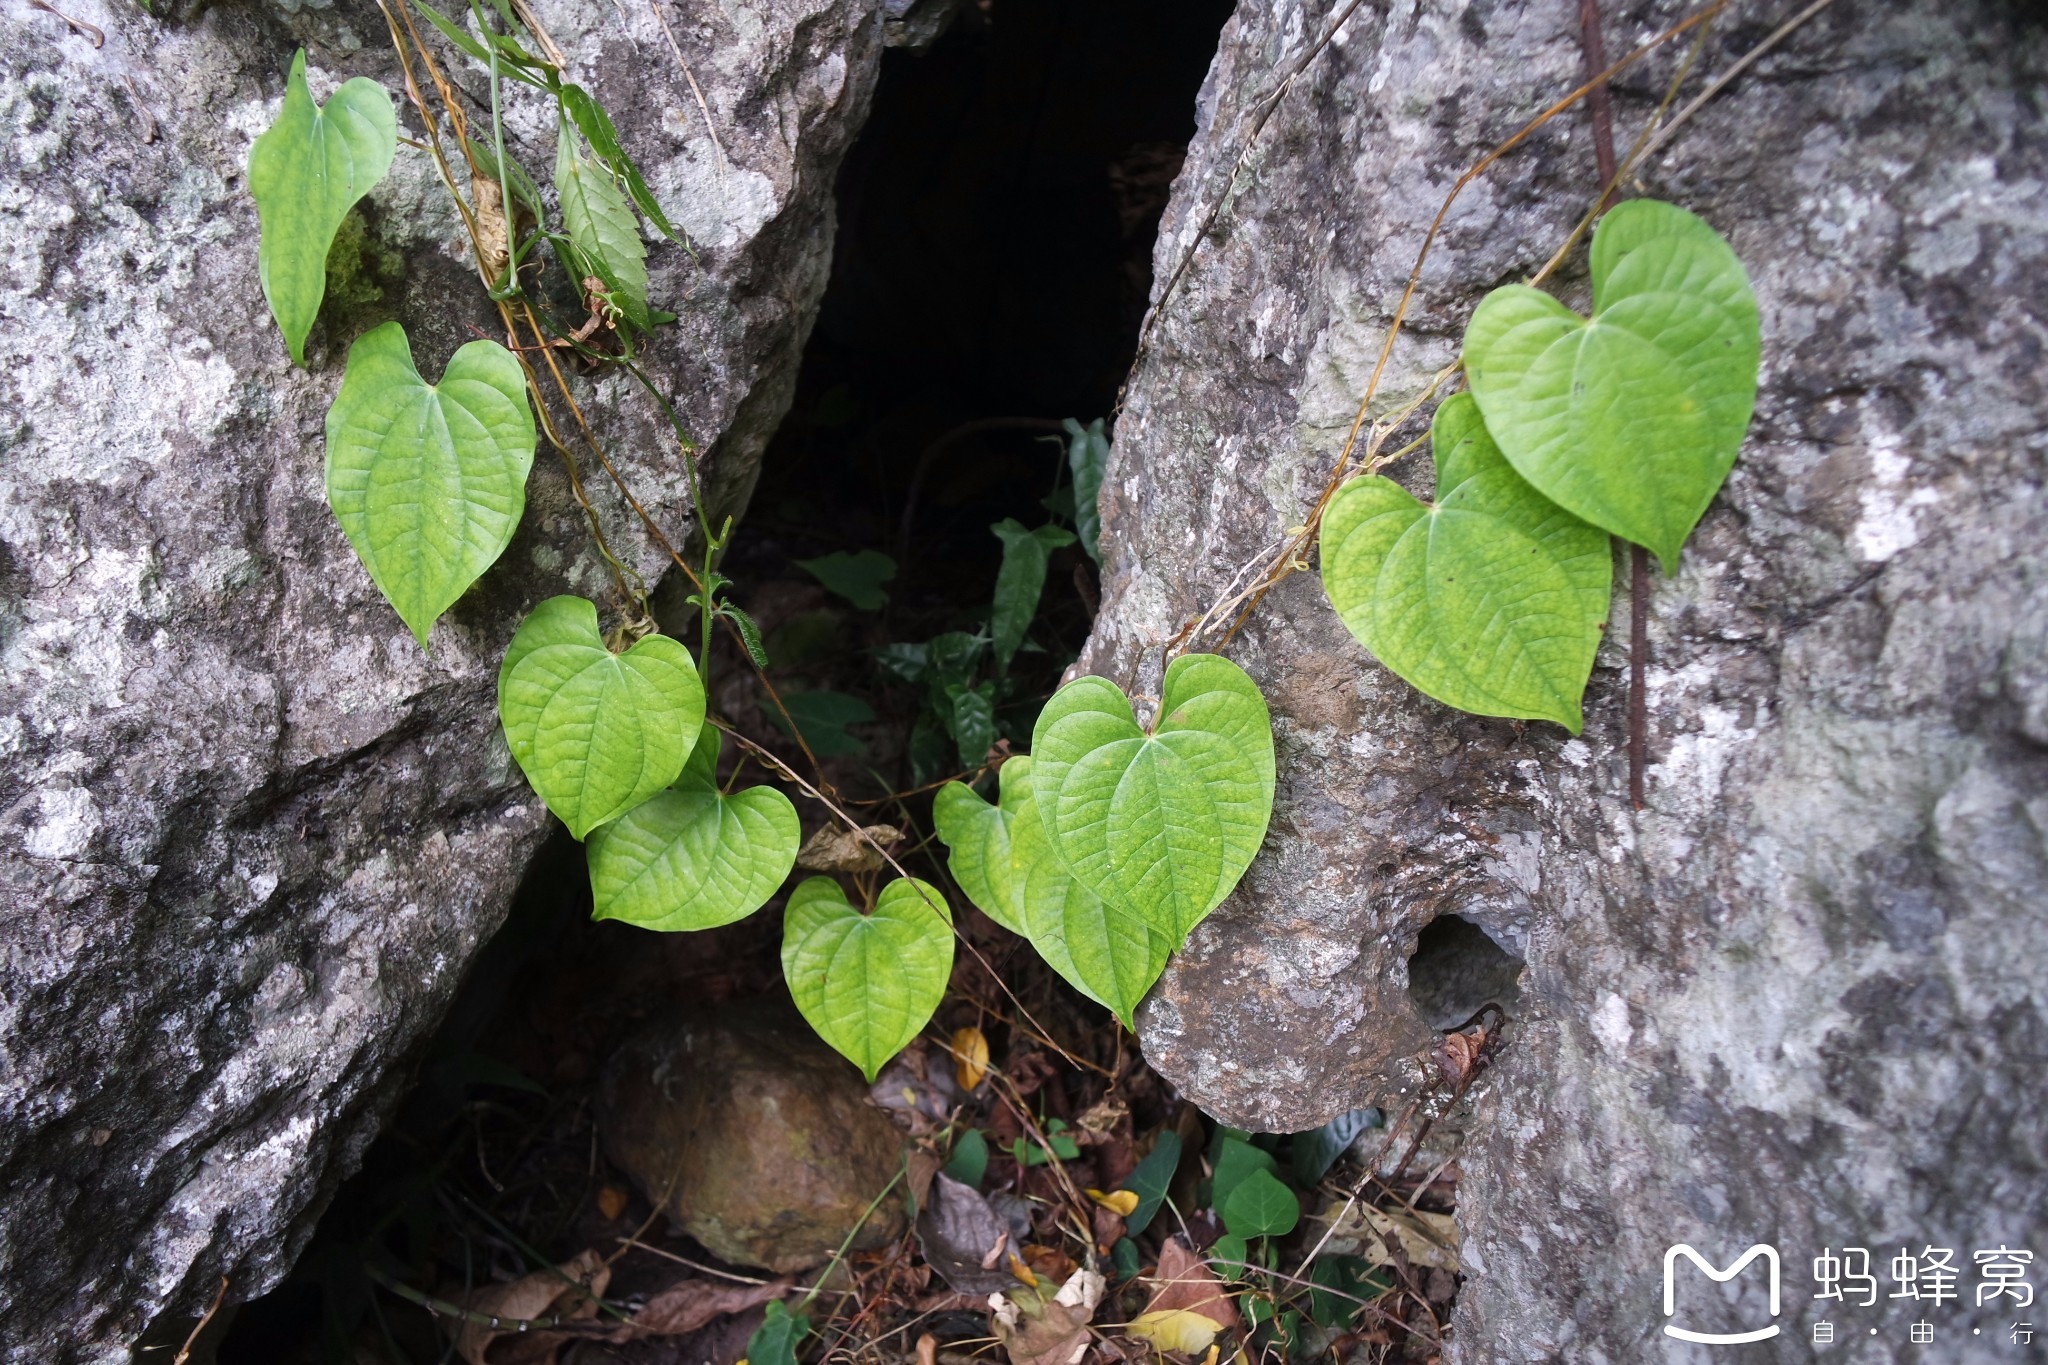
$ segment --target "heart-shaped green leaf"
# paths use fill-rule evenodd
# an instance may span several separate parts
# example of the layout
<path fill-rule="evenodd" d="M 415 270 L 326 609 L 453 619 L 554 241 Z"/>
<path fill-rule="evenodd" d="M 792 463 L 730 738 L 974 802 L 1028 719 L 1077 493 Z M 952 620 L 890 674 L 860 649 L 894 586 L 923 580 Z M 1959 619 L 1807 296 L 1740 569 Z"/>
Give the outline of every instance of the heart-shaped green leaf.
<path fill-rule="evenodd" d="M 608 652 L 600 635 L 595 605 L 581 597 L 557 596 L 538 605 L 516 632 L 499 674 L 499 710 L 511 751 L 537 793 L 580 841 L 594 828 L 626 813 L 676 780 L 696 742 L 705 714 L 705 691 L 688 651 L 673 638 L 647 635 L 622 654 Z"/>
<path fill-rule="evenodd" d="M 968 899 L 1002 927 L 1019 936 L 1026 936 L 1022 869 L 1013 854 L 1015 811 L 1029 766 L 1013 758 L 999 769 L 1000 803 L 993 806 L 959 781 L 946 782 L 934 796 L 933 812 L 937 835 L 949 850 L 948 869 Z"/>
<path fill-rule="evenodd" d="M 949 910 L 940 891 L 924 882 L 910 879 L 893 880 L 882 891 L 872 912 L 864 916 L 847 902 L 839 886 L 828 877 L 812 877 L 799 884 L 786 907 L 781 961 L 795 1003 L 819 1035 L 873 1081 L 883 1066 L 917 1035 L 941 1002 L 950 974 L 954 950 Z"/>
<path fill-rule="evenodd" d="M 1237 1237 L 1284 1236 L 1293 1231 L 1299 1221 L 1301 1211 L 1299 1197 L 1268 1170 L 1255 1170 L 1238 1183 L 1218 1209 L 1229 1232 Z"/>
<path fill-rule="evenodd" d="M 260 213 L 259 276 L 267 300 L 295 362 L 304 364 L 304 345 L 324 296 L 327 258 L 333 239 L 350 208 L 388 172 L 396 150 L 396 119 L 391 97 L 381 85 L 361 76 L 348 81 L 321 107 L 313 102 L 305 78 L 305 54 L 302 48 L 294 57 L 279 118 L 254 142 L 247 164 L 249 186 Z"/>
<path fill-rule="evenodd" d="M 1591 256 L 1594 310 L 1589 322 L 1533 287 L 1511 286 L 1493 291 L 1478 307 L 1465 336 L 1465 368 L 1489 430 L 1513 467 L 1541 493 L 1582 519 L 1655 551 L 1669 571 L 1737 456 L 1754 407 L 1760 358 L 1759 313 L 1746 271 L 1727 243 L 1697 216 L 1667 203 L 1637 199 L 1610 210 L 1595 235 Z"/>
<path fill-rule="evenodd" d="M 939 835 L 952 851 L 948 866 L 970 900 L 1006 927 L 1030 940 L 1050 966 L 1082 993 L 1111 1009 L 1128 1026 L 1134 1026 L 1134 1011 L 1163 970 L 1175 942 L 1134 910 L 1105 902 L 1077 883 L 1049 847 L 1036 807 L 1030 775 L 1033 759 L 1023 755 L 1009 760 L 1000 769 L 1000 806 L 991 806 L 962 784 L 949 782 L 934 799 Z"/>
<path fill-rule="evenodd" d="M 1432 429 L 1439 495 L 1434 507 L 1419 502 L 1395 482 L 1375 475 L 1349 481 L 1333 498 L 1323 521 L 1321 552 L 1325 591 L 1349 630 L 1389 669 L 1428 695 L 1470 713 L 1557 721 L 1576 734 L 1582 727 L 1581 700 L 1608 611 L 1612 567 L 1608 536 L 1538 494 L 1509 466 L 1491 439 L 1470 394 L 1458 394 L 1440 406 Z"/>
<path fill-rule="evenodd" d="M 1233 889 L 1259 849 L 1271 814 L 1275 776 L 1270 714 L 1256 686 L 1241 668 L 1217 655 L 1177 657 L 1166 671 L 1158 725 L 1150 733 L 1140 728 L 1124 692 L 1101 677 L 1084 677 L 1060 689 L 1044 708 L 1034 730 L 1032 785 L 1049 844 L 1077 880 L 1105 902 L 1135 912 L 1176 944 Z"/>
<path fill-rule="evenodd" d="M 720 791 L 716 773 L 722 732 L 706 724 L 681 775 L 674 784 L 591 834 L 587 847 L 595 919 L 615 918 L 655 931 L 702 930 L 736 922 L 766 903 L 790 872 L 801 841 L 800 821 L 788 797 L 768 786 L 755 786 L 729 796 Z"/>
<path fill-rule="evenodd" d="M 647 303 L 648 285 L 644 246 L 631 211 L 608 171 L 578 153 L 574 136 L 564 124 L 559 135 L 555 183 L 561 205 L 563 224 L 577 253 L 583 257 L 583 265 L 602 279 L 630 323 L 644 331 L 652 325 Z"/>
<path fill-rule="evenodd" d="M 517 529 L 537 439 L 522 368 L 509 351 L 489 339 L 468 342 L 453 355 L 439 385 L 427 385 L 414 366 L 406 335 L 398 322 L 388 322 L 361 336 L 349 350 L 345 377 L 327 416 L 326 488 L 330 504 L 358 557 L 424 649 L 431 626 L 499 557 Z"/>

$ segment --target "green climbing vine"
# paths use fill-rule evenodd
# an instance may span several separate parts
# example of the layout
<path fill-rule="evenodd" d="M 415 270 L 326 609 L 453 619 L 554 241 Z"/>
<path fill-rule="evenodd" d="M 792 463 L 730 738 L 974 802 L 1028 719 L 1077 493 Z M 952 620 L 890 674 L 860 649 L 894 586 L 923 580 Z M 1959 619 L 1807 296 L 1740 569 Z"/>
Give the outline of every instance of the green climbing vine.
<path fill-rule="evenodd" d="M 773 787 L 721 788 L 718 766 L 728 726 L 707 714 L 706 667 L 715 624 L 728 626 L 758 670 L 767 666 L 760 635 L 716 567 L 732 522 L 713 530 L 683 423 L 636 362 L 636 345 L 672 318 L 652 303 L 641 225 L 682 242 L 595 99 L 562 76 L 560 55 L 517 0 L 471 0 L 466 25 L 414 0 L 385 12 L 428 152 L 461 213 L 507 341 L 469 341 L 429 384 L 395 321 L 354 339 L 327 420 L 326 493 L 349 544 L 423 650 L 438 619 L 498 561 L 518 528 L 539 438 L 560 451 L 618 595 L 609 632 L 594 600 L 560 595 L 536 605 L 509 640 L 498 679 L 499 714 L 511 753 L 534 791 L 587 849 L 595 915 L 659 931 L 710 929 L 752 915 L 784 886 L 798 856 L 801 828 L 791 800 Z M 1460 362 L 1466 388 L 1443 399 L 1430 426 L 1436 494 L 1425 504 L 1379 471 L 1395 457 L 1373 453 L 1360 477 L 1335 480 L 1296 544 L 1319 534 L 1325 591 L 1346 626 L 1382 664 L 1426 694 L 1471 713 L 1551 721 L 1575 732 L 1612 592 L 1610 534 L 1652 549 L 1669 569 L 1736 459 L 1755 401 L 1760 353 L 1759 311 L 1740 260 L 1712 228 L 1679 207 L 1640 199 L 1608 211 L 1591 243 L 1592 314 L 1584 318 L 1530 285 L 1495 289 L 1471 318 Z M 1051 524 L 992 526 L 1004 549 L 987 628 L 882 650 L 883 666 L 928 690 L 923 733 L 974 772 L 937 790 L 933 819 L 965 896 L 1126 1025 L 1188 935 L 1238 886 L 1262 846 L 1276 795 L 1275 739 L 1266 703 L 1245 670 L 1218 654 L 1170 650 L 1156 702 L 1092 675 L 1061 687 L 1035 716 L 1029 754 L 994 760 L 998 715 L 1025 702 L 1008 676 L 1043 593 L 1049 555 L 1076 540 L 1098 562 L 1106 433 L 1067 423 L 1072 480 Z M 787 898 L 781 962 L 793 999 L 819 1034 L 871 1078 L 928 1023 L 947 986 L 957 932 L 945 893 L 872 845 L 897 876 L 855 904 L 831 877 L 807 878 Z M 281 113 L 252 149 L 248 177 L 261 217 L 261 285 L 297 364 L 326 293 L 325 261 L 343 221 L 397 157 L 397 121 L 389 93 L 360 76 L 316 106 L 297 55 Z M 556 355 L 625 370 L 644 386 L 676 433 L 698 523 L 701 559 L 688 561 L 630 494 L 570 394 Z M 638 578 L 607 547 L 554 410 L 565 411 L 656 542 L 693 582 L 699 652 L 656 631 Z M 539 184 L 507 154 L 501 105 L 506 81 L 554 101 L 553 214 Z M 490 77 L 489 130 L 476 137 L 413 21 L 413 13 Z M 880 606 L 894 562 L 865 551 L 804 562 L 810 573 L 857 605 Z M 537 284 L 545 245 L 590 317 L 574 329 L 556 320 Z M 1232 1226 L 1271 1232 L 1287 1213 L 1251 1180 L 1224 1211 Z M 739 746 L 827 807 L 860 840 L 873 839 L 822 790 L 736 731 Z M 788 731 L 811 757 L 797 714 L 768 688 Z"/>

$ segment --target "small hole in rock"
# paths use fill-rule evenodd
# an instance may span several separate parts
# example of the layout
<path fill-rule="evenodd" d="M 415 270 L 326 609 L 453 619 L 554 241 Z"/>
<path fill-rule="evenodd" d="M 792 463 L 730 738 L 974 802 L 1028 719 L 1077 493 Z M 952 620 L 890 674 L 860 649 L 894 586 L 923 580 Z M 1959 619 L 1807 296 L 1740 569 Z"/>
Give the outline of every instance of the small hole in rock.
<path fill-rule="evenodd" d="M 1431 1028 L 1441 1031 L 1459 1027 L 1491 1001 L 1513 1015 L 1519 995 L 1519 980 L 1524 964 L 1470 920 L 1452 913 L 1438 916 L 1422 929 L 1408 964 L 1409 995 L 1419 1015 Z"/>

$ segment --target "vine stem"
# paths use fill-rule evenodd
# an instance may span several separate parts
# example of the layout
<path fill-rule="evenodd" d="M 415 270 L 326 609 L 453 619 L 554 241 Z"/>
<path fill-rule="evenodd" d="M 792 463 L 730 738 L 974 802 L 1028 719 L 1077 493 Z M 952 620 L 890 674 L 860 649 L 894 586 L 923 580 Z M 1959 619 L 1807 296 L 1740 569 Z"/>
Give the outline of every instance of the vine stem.
<path fill-rule="evenodd" d="M 1646 806 L 1646 770 L 1648 758 L 1648 718 L 1646 680 L 1648 648 L 1648 603 L 1651 587 L 1648 553 L 1641 545 L 1630 544 L 1630 607 L 1629 674 L 1626 747 L 1629 769 L 1629 793 L 1632 810 L 1641 811 Z M 1585 69 L 1594 84 L 1585 101 L 1593 132 L 1599 190 L 1592 216 L 1596 218 L 1608 205 L 1616 187 L 1617 169 L 1613 136 L 1611 96 L 1603 73 L 1606 61 L 1599 0 L 1577 0 Z"/>

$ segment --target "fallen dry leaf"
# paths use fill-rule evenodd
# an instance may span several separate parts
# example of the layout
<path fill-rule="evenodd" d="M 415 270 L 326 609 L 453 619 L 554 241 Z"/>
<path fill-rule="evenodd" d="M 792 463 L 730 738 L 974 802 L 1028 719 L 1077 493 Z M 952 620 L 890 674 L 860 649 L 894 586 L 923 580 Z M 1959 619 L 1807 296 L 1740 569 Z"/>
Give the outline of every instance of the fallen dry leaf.
<path fill-rule="evenodd" d="M 1141 1198 L 1137 1192 L 1129 1190 L 1120 1190 L 1109 1193 L 1089 1187 L 1085 1192 L 1093 1202 L 1120 1217 L 1127 1218 L 1135 1210 Z"/>
<path fill-rule="evenodd" d="M 483 1286 L 455 1300 L 473 1312 L 511 1322 L 557 1317 L 570 1320 L 591 1319 L 597 1312 L 597 1297 L 602 1295 L 609 1280 L 609 1269 L 595 1251 L 587 1250 L 560 1266 L 538 1271 L 510 1283 Z M 457 1334 L 457 1351 L 469 1365 L 553 1365 L 561 1346 L 571 1339 L 569 1334 L 542 1329 L 521 1331 L 516 1327 L 494 1328 L 483 1322 L 463 1320 Z"/>
<path fill-rule="evenodd" d="M 1197 1355 L 1210 1350 L 1223 1326 L 1203 1314 L 1188 1309 L 1147 1311 L 1128 1325 L 1128 1333 L 1146 1341 L 1162 1350 Z"/>
<path fill-rule="evenodd" d="M 1388 1248 L 1389 1239 L 1399 1247 L 1411 1265 L 1455 1272 L 1459 1269 L 1459 1232 L 1453 1216 L 1400 1209 L 1388 1210 L 1361 1204 L 1339 1217 L 1329 1236 L 1325 1250 L 1335 1254 L 1358 1255 L 1376 1264 L 1388 1264 L 1393 1258 Z"/>
<path fill-rule="evenodd" d="M 608 1184 L 599 1188 L 596 1198 L 598 1208 L 603 1217 L 609 1220 L 615 1220 L 621 1217 L 625 1211 L 628 1201 L 627 1191 L 620 1186 Z"/>
<path fill-rule="evenodd" d="M 1017 1279 L 1009 1265 L 1015 1259 L 1008 1256 L 1010 1230 L 978 1191 L 941 1173 L 934 1176 L 930 1197 L 918 1216 L 916 1230 L 925 1259 L 956 1292 L 986 1294 L 1011 1288 Z"/>
<path fill-rule="evenodd" d="M 880 825 L 866 827 L 860 834 L 834 825 L 820 828 L 804 843 L 797 856 L 797 865 L 807 869 L 832 873 L 847 873 L 879 870 L 886 861 L 874 845 L 886 848 L 904 839 L 903 832 L 894 826 Z"/>
<path fill-rule="evenodd" d="M 1023 1291 L 1013 1298 L 999 1293 L 990 1295 L 991 1329 L 1009 1354 L 1012 1365 L 1078 1365 L 1093 1336 L 1089 1326 L 1107 1285 L 1104 1275 L 1083 1269 L 1070 1276 L 1051 1301 Z"/>
<path fill-rule="evenodd" d="M 1121 1122 L 1129 1117 L 1128 1105 L 1119 1097 L 1112 1095 L 1098 1101 L 1079 1116 L 1075 1123 L 1076 1129 L 1082 1133 L 1100 1136 L 1105 1136 L 1113 1132 Z"/>
<path fill-rule="evenodd" d="M 741 1312 L 783 1296 L 791 1288 L 790 1281 L 779 1281 L 758 1285 L 704 1279 L 682 1280 L 648 1301 L 619 1334 L 625 1339 L 641 1336 L 675 1336 L 698 1331 L 722 1315 Z"/>
<path fill-rule="evenodd" d="M 475 224 L 483 271 L 493 286 L 502 278 L 510 262 L 510 235 L 504 210 L 502 189 L 498 181 L 482 175 L 475 175 L 472 180 Z"/>
<path fill-rule="evenodd" d="M 1147 1314 L 1183 1310 L 1195 1311 L 1215 1322 L 1219 1330 L 1238 1326 L 1239 1319 L 1231 1296 L 1207 1265 L 1203 1256 L 1186 1246 L 1175 1236 L 1163 1243 L 1155 1272 L 1150 1278 L 1155 1290 L 1145 1309 Z"/>
<path fill-rule="evenodd" d="M 989 1049 L 987 1039 L 979 1028 L 970 1026 L 955 1030 L 950 1041 L 950 1048 L 955 1064 L 955 1075 L 961 1090 L 972 1093 L 988 1073 Z"/>

